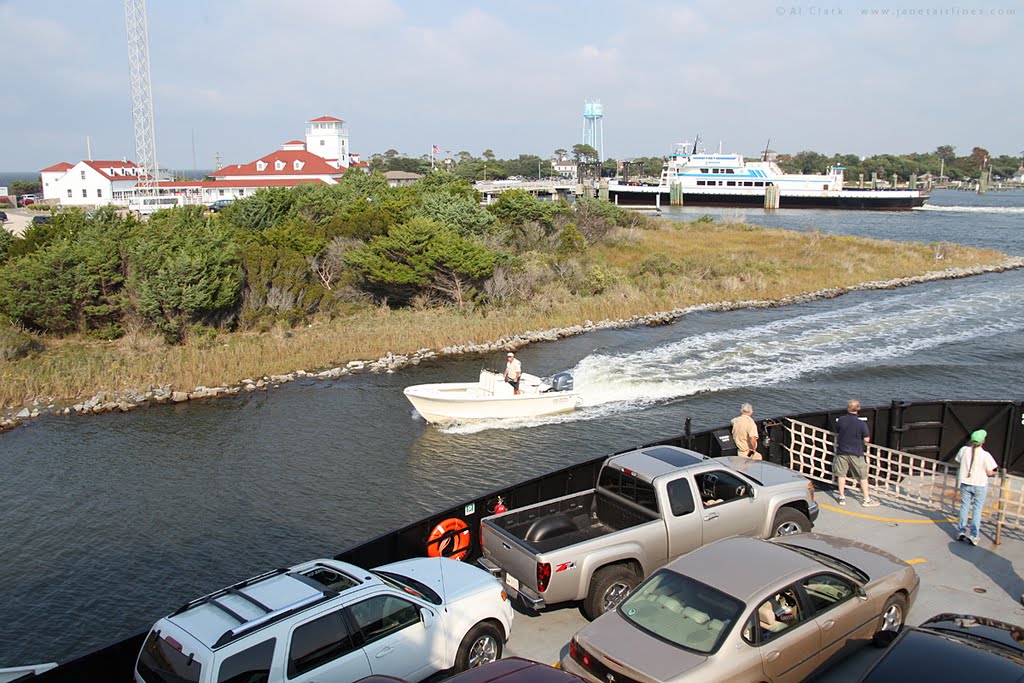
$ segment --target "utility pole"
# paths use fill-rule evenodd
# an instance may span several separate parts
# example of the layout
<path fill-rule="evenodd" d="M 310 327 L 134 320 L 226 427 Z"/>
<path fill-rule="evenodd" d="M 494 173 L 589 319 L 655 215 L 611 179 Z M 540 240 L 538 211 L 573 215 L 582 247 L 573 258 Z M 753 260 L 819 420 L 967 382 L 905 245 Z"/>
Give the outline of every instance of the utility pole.
<path fill-rule="evenodd" d="M 125 0 L 125 10 L 133 126 L 139 178 L 136 184 L 136 194 L 147 195 L 156 194 L 158 170 L 156 157 L 155 136 L 148 42 L 148 32 L 145 0 Z"/>

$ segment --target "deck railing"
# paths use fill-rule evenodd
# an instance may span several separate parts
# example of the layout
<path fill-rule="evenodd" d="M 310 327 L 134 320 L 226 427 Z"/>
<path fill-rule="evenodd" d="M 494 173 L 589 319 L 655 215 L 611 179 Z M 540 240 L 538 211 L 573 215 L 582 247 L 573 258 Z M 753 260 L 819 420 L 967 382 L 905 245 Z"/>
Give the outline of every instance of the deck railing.
<path fill-rule="evenodd" d="M 867 443 L 865 451 L 869 472 L 869 484 L 872 491 L 880 497 L 930 509 L 949 512 L 955 516 L 959 508 L 959 493 L 957 481 L 957 464 L 953 462 L 945 463 L 926 457 Z M 835 483 L 832 466 L 835 449 L 835 433 L 792 419 L 786 419 L 784 423 L 789 434 L 789 456 L 790 468 L 809 479 L 829 484 Z M 993 519 L 996 525 L 996 544 L 1000 543 L 1003 529 L 1024 529 L 1024 477 L 1008 474 L 1004 467 L 989 488 L 984 514 Z"/>

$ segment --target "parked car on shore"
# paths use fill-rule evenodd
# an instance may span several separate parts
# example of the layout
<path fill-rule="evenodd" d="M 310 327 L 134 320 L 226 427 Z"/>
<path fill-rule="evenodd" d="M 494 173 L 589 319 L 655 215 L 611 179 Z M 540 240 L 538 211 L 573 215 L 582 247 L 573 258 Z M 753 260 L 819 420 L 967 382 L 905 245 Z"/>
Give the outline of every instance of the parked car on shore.
<path fill-rule="evenodd" d="M 1016 683 L 1024 679 L 1024 628 L 993 619 L 969 615 L 943 613 L 930 618 L 919 626 L 905 629 L 896 637 L 883 657 L 860 679 L 860 683 L 896 683 L 912 680 L 928 681 L 932 683 L 961 683 L 965 681 L 983 681 L 987 683 Z"/>
<path fill-rule="evenodd" d="M 883 551 L 859 542 L 823 535 L 807 534 L 764 540 L 736 536 L 700 548 L 657 571 L 617 607 L 576 633 L 561 664 L 565 670 L 596 682 L 644 680 L 671 683 L 725 681 L 769 681 L 783 683 L 803 681 L 827 664 L 876 639 L 880 633 L 901 628 L 921 581 L 912 566 Z M 912 680 L 929 680 L 912 675 Z"/>
<path fill-rule="evenodd" d="M 672 446 L 654 446 L 612 456 L 602 466 L 596 488 L 523 507 L 485 518 L 481 524 L 482 566 L 504 581 L 507 589 L 534 610 L 565 601 L 581 601 L 585 615 L 592 620 L 614 607 L 644 578 L 667 561 L 713 541 L 733 535 L 767 537 L 809 532 L 818 513 L 811 482 L 786 468 L 768 462 L 737 457 L 709 458 L 696 452 Z"/>
<path fill-rule="evenodd" d="M 215 213 L 221 211 L 229 206 L 235 202 L 231 199 L 220 199 L 215 201 L 208 206 L 208 210 Z"/>
<path fill-rule="evenodd" d="M 499 659 L 512 627 L 513 609 L 499 583 L 477 567 L 446 558 L 417 558 L 366 570 L 336 560 L 322 559 L 260 575 L 192 601 L 156 623 L 146 639 L 136 662 L 135 679 L 138 683 L 209 683 L 239 680 L 300 683 L 317 680 L 354 681 L 373 674 L 417 682 L 447 669 L 465 670 Z"/>

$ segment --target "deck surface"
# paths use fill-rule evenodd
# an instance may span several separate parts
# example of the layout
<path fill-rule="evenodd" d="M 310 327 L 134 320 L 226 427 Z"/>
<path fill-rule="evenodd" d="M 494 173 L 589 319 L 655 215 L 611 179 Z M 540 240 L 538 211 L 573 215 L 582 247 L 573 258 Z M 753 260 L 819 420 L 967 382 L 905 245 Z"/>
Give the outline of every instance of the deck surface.
<path fill-rule="evenodd" d="M 1021 601 L 1024 593 L 1024 533 L 1004 530 L 1000 546 L 994 544 L 995 525 L 986 519 L 982 529 L 982 543 L 976 547 L 957 541 L 955 523 L 950 521 L 957 511 L 928 512 L 894 503 L 875 508 L 862 508 L 858 499 L 849 495 L 846 507 L 839 507 L 832 491 L 820 491 L 815 495 L 822 508 L 814 531 L 858 540 L 877 546 L 915 565 L 923 583 L 906 623 L 916 625 L 938 613 L 957 612 L 989 617 L 1015 624 L 1024 624 L 1024 606 Z M 569 605 L 534 613 L 518 609 L 505 653 L 554 664 L 566 653 L 569 639 L 587 623 L 578 607 Z M 868 647 L 840 662 L 816 679 L 824 683 L 843 683 L 857 680 L 883 651 Z"/>

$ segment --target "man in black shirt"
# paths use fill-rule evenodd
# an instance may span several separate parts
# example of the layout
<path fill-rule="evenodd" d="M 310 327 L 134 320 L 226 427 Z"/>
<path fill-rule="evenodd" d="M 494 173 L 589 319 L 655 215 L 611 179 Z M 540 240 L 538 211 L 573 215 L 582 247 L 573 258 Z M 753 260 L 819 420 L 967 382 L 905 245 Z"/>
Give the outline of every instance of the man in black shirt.
<path fill-rule="evenodd" d="M 847 414 L 837 418 L 836 456 L 833 463 L 835 475 L 838 481 L 839 505 L 846 505 L 845 484 L 848 474 L 858 482 L 863 493 L 862 507 L 876 507 L 880 504 L 870 497 L 868 485 L 868 468 L 865 456 L 865 445 L 870 441 L 868 429 L 865 422 L 859 418 L 860 403 L 856 400 L 848 401 Z"/>

